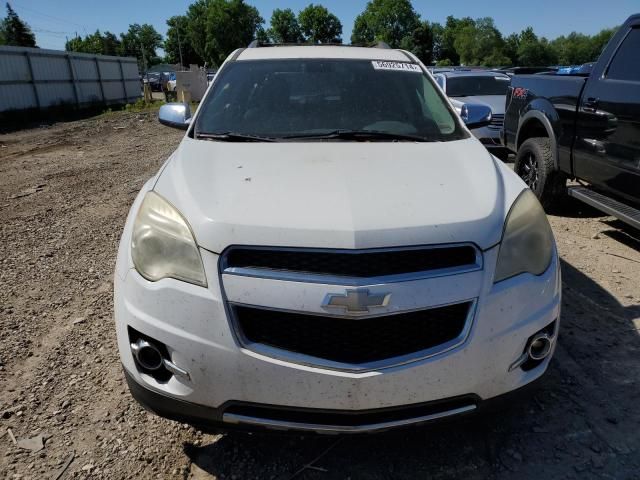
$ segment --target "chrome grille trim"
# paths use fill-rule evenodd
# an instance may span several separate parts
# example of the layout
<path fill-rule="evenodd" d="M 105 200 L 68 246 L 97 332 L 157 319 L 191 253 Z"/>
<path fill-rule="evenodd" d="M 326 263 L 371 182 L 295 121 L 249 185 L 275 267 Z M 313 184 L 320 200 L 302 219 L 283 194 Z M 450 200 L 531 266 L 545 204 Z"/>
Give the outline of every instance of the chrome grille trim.
<path fill-rule="evenodd" d="M 395 313 L 426 310 L 461 303 L 470 303 L 464 327 L 460 335 L 453 340 L 428 349 L 387 359 L 357 365 L 340 363 L 251 342 L 243 336 L 234 313 L 234 305 L 244 305 L 241 303 L 229 301 L 225 292 L 224 276 L 234 276 L 299 283 L 320 284 L 343 286 L 361 286 L 397 283 L 474 273 L 484 269 L 484 260 L 482 252 L 472 241 L 446 244 L 363 249 L 330 249 L 233 245 L 224 250 L 219 257 L 218 266 L 218 275 L 225 308 L 236 343 L 250 355 L 266 357 L 285 362 L 317 368 L 354 373 L 364 373 L 392 368 L 428 359 L 451 351 L 464 345 L 470 336 L 476 312 L 478 299 L 476 296 L 457 299 L 451 302 L 404 310 L 382 315 L 373 314 L 369 317 L 391 316 Z M 226 256 L 233 248 L 248 248 L 258 250 L 282 250 L 338 252 L 379 252 L 399 250 L 435 249 L 463 246 L 473 247 L 475 254 L 475 261 L 471 264 L 457 267 L 395 275 L 357 278 L 257 268 L 239 268 L 227 267 Z M 259 309 L 287 311 L 313 316 L 313 312 L 301 310 L 285 310 L 247 303 L 246 306 Z M 358 321 L 366 320 L 367 315 Z M 336 316 L 334 313 L 325 316 Z"/>
<path fill-rule="evenodd" d="M 504 122 L 504 115 L 502 114 L 493 114 L 492 117 L 490 124 L 489 123 L 488 128 L 495 130 L 499 130 L 502 129 Z"/>
<path fill-rule="evenodd" d="M 219 268 L 221 274 L 306 283 L 334 284 L 352 286 L 361 286 L 373 284 L 392 283 L 448 276 L 476 271 L 483 269 L 483 256 L 481 250 L 474 244 L 465 241 L 465 243 L 443 244 L 439 245 L 364 249 L 317 249 L 274 247 L 260 247 L 232 246 L 226 249 L 220 257 Z M 274 250 L 307 252 L 346 253 L 368 253 L 447 248 L 464 246 L 473 248 L 475 252 L 475 259 L 474 263 L 457 267 L 445 268 L 415 272 L 390 275 L 367 277 L 350 277 L 335 275 L 307 273 L 295 271 L 260 268 L 229 267 L 226 262 L 226 257 L 230 251 L 236 248 L 270 251 Z"/>

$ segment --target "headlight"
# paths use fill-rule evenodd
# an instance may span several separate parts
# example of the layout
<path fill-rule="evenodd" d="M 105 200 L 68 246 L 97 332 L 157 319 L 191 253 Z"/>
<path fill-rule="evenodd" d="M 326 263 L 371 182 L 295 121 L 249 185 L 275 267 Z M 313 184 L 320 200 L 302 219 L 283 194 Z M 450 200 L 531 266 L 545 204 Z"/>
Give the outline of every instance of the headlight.
<path fill-rule="evenodd" d="M 503 235 L 499 250 L 494 282 L 498 282 L 522 273 L 528 272 L 535 275 L 539 275 L 546 271 L 552 260 L 554 240 L 552 231 L 547 219 L 546 215 L 539 202 L 531 190 L 527 189 L 516 199 L 506 219 Z"/>
<path fill-rule="evenodd" d="M 148 192 L 141 205 L 134 222 L 131 247 L 133 262 L 136 269 L 142 276 L 151 281 L 157 281 L 164 278 L 173 278 L 205 287 L 207 283 L 202 260 L 189 225 L 179 212 L 170 204 L 155 192 Z"/>

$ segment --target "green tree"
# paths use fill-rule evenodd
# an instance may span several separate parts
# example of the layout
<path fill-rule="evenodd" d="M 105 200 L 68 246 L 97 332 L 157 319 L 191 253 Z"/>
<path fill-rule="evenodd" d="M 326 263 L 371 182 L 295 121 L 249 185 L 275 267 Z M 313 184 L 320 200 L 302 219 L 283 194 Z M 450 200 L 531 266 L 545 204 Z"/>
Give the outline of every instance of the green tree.
<path fill-rule="evenodd" d="M 441 59 L 436 62 L 436 66 L 440 67 L 444 67 L 453 66 L 453 62 L 448 58 L 444 58 L 442 59 Z"/>
<path fill-rule="evenodd" d="M 83 49 L 82 51 L 86 53 L 99 54 L 103 54 L 103 36 L 98 29 L 94 34 L 88 35 L 84 38 L 83 43 Z"/>
<path fill-rule="evenodd" d="M 424 27 L 420 23 L 420 19 L 409 0 L 372 0 L 367 3 L 365 10 L 356 18 L 351 39 L 352 43 L 368 44 L 377 41 L 383 41 L 387 43 L 393 48 L 398 48 L 402 45 L 411 47 L 414 35 L 419 36 L 426 33 Z M 416 33 L 418 28 L 422 28 L 420 32 Z"/>
<path fill-rule="evenodd" d="M 247 4 L 242 0 L 198 0 L 189 6 L 187 13 L 187 31 L 189 40 L 194 50 L 204 61 L 215 66 L 221 65 L 229 54 L 237 48 L 245 47 L 255 38 L 264 21 L 256 8 Z"/>
<path fill-rule="evenodd" d="M 518 49 L 520 41 L 518 33 L 513 33 L 506 37 L 504 43 L 503 53 L 509 60 L 509 65 L 518 65 Z"/>
<path fill-rule="evenodd" d="M 131 24 L 127 32 L 121 34 L 121 40 L 120 53 L 124 56 L 132 56 L 137 58 L 139 66 L 144 70 L 153 64 L 160 63 L 161 59 L 156 55 L 156 50 L 162 47 L 162 36 L 156 31 L 154 27 L 148 24 L 138 25 L 140 24 Z"/>
<path fill-rule="evenodd" d="M 120 40 L 112 33 L 107 31 L 104 35 L 98 30 L 94 34 L 87 35 L 83 38 L 77 37 L 67 41 L 65 45 L 65 50 L 79 52 L 114 56 L 120 54 Z"/>
<path fill-rule="evenodd" d="M 445 58 L 442 56 L 443 50 L 443 43 L 444 27 L 439 23 L 435 22 L 430 25 L 433 41 L 433 61 L 437 62 L 439 60 Z"/>
<path fill-rule="evenodd" d="M 473 65 L 477 64 L 475 53 L 475 46 L 477 31 L 475 23 L 460 28 L 455 34 L 454 41 L 454 48 L 459 59 L 459 63 L 463 65 Z"/>
<path fill-rule="evenodd" d="M 164 44 L 165 58 L 165 63 L 176 64 L 180 63 L 186 67 L 192 64 L 202 65 L 204 62 L 201 57 L 197 54 L 188 38 L 188 27 L 187 29 L 188 19 L 186 16 L 172 16 L 167 21 L 168 29 Z"/>
<path fill-rule="evenodd" d="M 574 32 L 566 36 L 561 36 L 553 40 L 550 44 L 557 57 L 560 64 L 567 65 L 583 64 L 589 62 L 596 61 L 604 48 L 613 35 L 617 31 L 617 27 L 613 29 L 604 29 L 594 36 L 590 36 Z"/>
<path fill-rule="evenodd" d="M 488 17 L 478 19 L 458 28 L 454 43 L 456 51 L 460 58 L 460 62 L 466 65 L 486 65 L 490 63 L 495 66 L 496 62 L 502 65 L 506 57 L 504 54 L 504 41 L 501 34 L 495 26 L 493 19 Z"/>
<path fill-rule="evenodd" d="M 84 43 L 82 38 L 80 37 L 75 37 L 71 39 L 66 41 L 65 46 L 65 50 L 71 52 L 84 52 Z"/>
<path fill-rule="evenodd" d="M 120 41 L 116 35 L 112 32 L 106 31 L 103 37 L 103 49 L 102 54 L 107 55 L 115 56 L 119 55 L 120 49 Z"/>
<path fill-rule="evenodd" d="M 209 64 L 213 63 L 213 58 L 212 45 L 207 37 L 207 23 L 206 16 L 209 2 L 204 0 L 199 0 L 189 6 L 185 15 L 187 19 L 186 28 L 187 40 L 199 57 Z"/>
<path fill-rule="evenodd" d="M 299 43 L 303 41 L 302 31 L 295 13 L 290 9 L 275 9 L 272 14 L 270 22 L 270 27 L 267 31 L 267 35 L 270 40 L 275 43 Z"/>
<path fill-rule="evenodd" d="M 591 38 L 591 60 L 588 61 L 596 61 L 610 40 L 620 27 L 615 27 L 613 28 L 608 28 L 602 30 Z"/>
<path fill-rule="evenodd" d="M 258 42 L 262 44 L 266 44 L 270 43 L 270 40 L 268 32 L 263 26 L 259 26 L 256 32 L 255 38 Z"/>
<path fill-rule="evenodd" d="M 543 37 L 539 39 L 531 27 L 529 27 L 522 31 L 519 37 L 519 43 L 517 51 L 518 65 L 523 66 L 546 66 L 555 64 L 559 61 L 556 54 L 549 44 L 548 40 Z"/>
<path fill-rule="evenodd" d="M 375 39 L 375 32 L 371 29 L 369 27 L 363 14 L 361 14 L 355 19 L 351 37 L 351 44 L 356 45 L 367 45 L 373 43 Z"/>
<path fill-rule="evenodd" d="M 460 57 L 456 49 L 455 44 L 459 31 L 466 27 L 475 25 L 475 21 L 469 17 L 458 19 L 452 16 L 448 16 L 445 24 L 439 33 L 438 46 L 438 54 L 436 58 L 439 60 L 449 59 L 452 65 L 458 65 L 460 62 Z"/>
<path fill-rule="evenodd" d="M 342 25 L 338 17 L 331 13 L 323 5 L 318 5 L 310 4 L 298 14 L 298 21 L 301 29 L 306 41 L 310 43 L 342 43 L 341 34 L 342 36 Z"/>
<path fill-rule="evenodd" d="M 551 46 L 558 58 L 558 63 L 566 65 L 572 65 L 586 63 L 592 59 L 592 48 L 591 39 L 589 36 L 575 32 L 571 32 L 568 36 L 562 36 L 557 38 L 551 42 Z"/>
<path fill-rule="evenodd" d="M 422 21 L 418 25 L 412 33 L 411 37 L 405 37 L 410 39 L 411 44 L 409 48 L 425 65 L 429 65 L 433 63 L 435 58 L 435 44 L 434 25 L 426 21 Z"/>
<path fill-rule="evenodd" d="M 509 66 L 513 65 L 511 58 L 505 54 L 504 50 L 499 48 L 495 48 L 489 55 L 485 56 L 482 62 L 482 66 L 493 67 L 498 67 Z"/>
<path fill-rule="evenodd" d="M 7 16 L 2 21 L 0 25 L 0 44 L 13 46 L 32 47 L 36 47 L 36 39 L 28 24 L 21 20 L 17 14 L 12 8 L 9 3 L 6 3 Z"/>

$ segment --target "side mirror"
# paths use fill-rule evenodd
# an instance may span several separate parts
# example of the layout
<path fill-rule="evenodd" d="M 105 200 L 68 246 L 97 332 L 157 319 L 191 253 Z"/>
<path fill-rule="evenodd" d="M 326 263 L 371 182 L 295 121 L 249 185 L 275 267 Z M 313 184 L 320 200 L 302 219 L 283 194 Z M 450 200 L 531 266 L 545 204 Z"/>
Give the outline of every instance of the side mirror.
<path fill-rule="evenodd" d="M 162 105 L 159 111 L 159 122 L 164 125 L 171 127 L 185 130 L 188 128 L 191 118 L 191 113 L 189 105 L 184 103 L 167 103 L 169 104 Z"/>
<path fill-rule="evenodd" d="M 461 118 L 469 129 L 481 128 L 490 125 L 492 118 L 492 112 L 491 108 L 485 105 L 471 104 L 466 104 L 462 106 L 461 113 Z"/>

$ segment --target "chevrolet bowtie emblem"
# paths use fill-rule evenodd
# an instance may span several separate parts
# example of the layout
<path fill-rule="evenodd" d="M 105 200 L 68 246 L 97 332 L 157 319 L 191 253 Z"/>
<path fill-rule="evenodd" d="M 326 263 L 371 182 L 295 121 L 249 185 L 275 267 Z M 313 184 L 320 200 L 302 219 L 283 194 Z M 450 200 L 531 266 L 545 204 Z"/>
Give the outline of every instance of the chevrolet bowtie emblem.
<path fill-rule="evenodd" d="M 368 289 L 355 289 L 347 291 L 343 294 L 328 294 L 325 298 L 322 307 L 327 310 L 332 309 L 340 309 L 350 315 L 361 315 L 369 313 L 371 308 L 384 307 L 388 305 L 391 297 L 391 293 L 370 293 Z"/>

